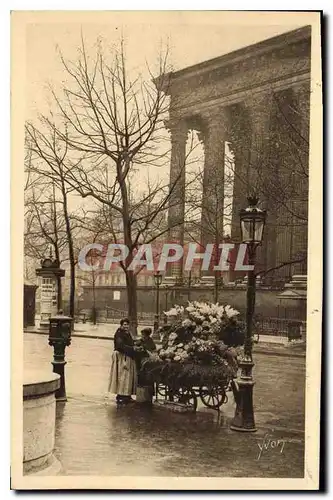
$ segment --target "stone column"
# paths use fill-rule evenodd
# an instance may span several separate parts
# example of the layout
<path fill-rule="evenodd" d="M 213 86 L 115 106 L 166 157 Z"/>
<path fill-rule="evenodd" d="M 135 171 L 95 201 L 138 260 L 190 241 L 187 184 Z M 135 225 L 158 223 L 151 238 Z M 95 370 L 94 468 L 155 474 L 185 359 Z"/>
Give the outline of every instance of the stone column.
<path fill-rule="evenodd" d="M 224 193 L 225 159 L 225 142 L 227 139 L 227 117 L 226 112 L 223 108 L 206 117 L 204 129 L 202 135 L 205 156 L 204 163 L 203 193 L 202 196 L 202 223 L 201 242 L 204 246 L 208 243 L 221 243 L 224 233 L 223 223 L 224 215 Z"/>
<path fill-rule="evenodd" d="M 310 109 L 310 83 L 306 83 L 292 88 L 293 93 L 297 109 L 297 118 L 299 118 L 295 127 L 297 131 L 295 136 L 299 135 L 298 140 L 299 145 L 297 158 L 299 166 L 296 170 L 297 186 L 294 186 L 298 196 L 293 200 L 294 216 L 293 248 L 296 255 L 307 252 L 308 228 L 308 204 L 309 188 L 308 184 L 309 164 L 309 131 Z M 307 268 L 306 261 L 295 265 L 292 268 L 293 274 L 307 274 Z"/>
<path fill-rule="evenodd" d="M 234 155 L 234 170 L 233 189 L 232 212 L 231 243 L 237 244 L 241 242 L 240 210 L 247 207 L 247 197 L 249 194 L 248 190 L 250 187 L 248 180 L 249 154 L 249 144 L 246 140 L 246 133 L 242 140 L 232 142 L 232 151 Z M 234 281 L 246 275 L 246 273 L 231 269 L 230 274 L 230 280 Z"/>
<path fill-rule="evenodd" d="M 292 87 L 292 91 L 296 101 L 297 109 L 297 118 L 299 118 L 297 129 L 301 136 L 303 140 L 303 144 L 305 147 L 305 149 L 308 149 L 309 141 L 309 129 L 310 107 L 310 82 Z"/>
<path fill-rule="evenodd" d="M 277 136 L 273 143 L 277 165 L 281 165 L 279 175 L 282 182 L 281 189 L 283 202 L 278 210 L 277 253 L 277 264 L 291 261 L 306 255 L 307 241 L 307 220 L 308 180 L 309 108 L 310 90 L 309 85 L 302 84 L 285 90 L 279 97 L 280 105 L 277 111 L 278 128 L 276 130 Z M 283 267 L 276 272 L 279 277 L 290 278 L 292 275 L 306 273 L 306 260 L 304 262 Z"/>
<path fill-rule="evenodd" d="M 232 115 L 231 143 L 231 147 L 234 157 L 233 199 L 232 220 L 232 231 L 231 236 L 233 241 L 240 242 L 241 238 L 240 222 L 239 213 L 241 209 L 246 208 L 247 197 L 250 193 L 250 188 L 249 175 L 251 143 L 252 130 L 249 123 L 247 109 L 242 102 Z M 233 276 L 236 278 L 237 274 Z"/>
<path fill-rule="evenodd" d="M 225 142 L 227 139 L 227 114 L 225 108 L 221 108 L 204 117 L 204 125 L 201 137 L 202 137 L 204 148 L 204 170 L 202 200 L 201 229 L 201 243 L 204 249 L 206 245 L 210 243 L 215 245 L 215 249 L 217 252 L 218 245 L 223 242 L 224 232 L 224 197 L 225 175 Z M 211 268 L 207 271 L 203 271 L 203 275 L 215 275 L 212 268 L 219 259 L 219 255 L 214 253 L 211 263 Z M 214 284 L 217 285 L 216 279 Z"/>
<path fill-rule="evenodd" d="M 184 221 L 185 199 L 185 184 L 186 162 L 186 144 L 188 133 L 188 127 L 186 121 L 175 121 L 171 120 L 165 123 L 171 134 L 171 153 L 170 176 L 170 193 L 168 219 L 169 231 L 168 235 L 170 243 L 174 243 L 184 245 Z M 168 275 L 180 279 L 182 278 L 183 261 L 178 261 L 169 265 L 167 272 Z"/>
<path fill-rule="evenodd" d="M 269 197 L 269 187 L 275 174 L 270 159 L 270 133 L 273 102 L 273 93 L 270 91 L 252 95 L 246 103 L 246 107 L 249 113 L 251 129 L 249 162 L 248 177 L 249 187 L 248 192 L 255 191 L 259 197 L 262 204 L 267 210 L 266 226 L 262 245 L 258 248 L 257 257 L 257 270 L 261 269 L 266 270 L 276 265 L 276 211 L 274 205 L 274 200 Z"/>

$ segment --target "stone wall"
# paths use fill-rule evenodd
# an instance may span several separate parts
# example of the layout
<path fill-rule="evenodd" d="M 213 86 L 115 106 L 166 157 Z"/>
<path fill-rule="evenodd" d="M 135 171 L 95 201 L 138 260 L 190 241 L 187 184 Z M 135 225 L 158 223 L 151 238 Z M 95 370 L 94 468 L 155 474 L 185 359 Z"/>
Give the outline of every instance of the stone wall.
<path fill-rule="evenodd" d="M 296 317 L 299 319 L 304 319 L 304 301 L 282 301 L 279 297 L 280 290 L 264 289 L 258 289 L 256 295 L 256 313 L 268 317 Z M 188 289 L 177 287 L 171 289 L 160 288 L 160 311 L 168 310 L 175 303 L 185 305 L 189 299 L 208 302 L 214 301 L 214 292 L 212 288 L 199 287 L 191 288 L 190 295 Z M 126 288 L 104 287 L 96 287 L 96 307 L 103 315 L 107 307 L 116 310 L 127 311 Z M 243 313 L 246 308 L 246 287 L 240 288 L 225 287 L 219 291 L 219 302 L 223 304 L 229 304 Z M 138 313 L 155 313 L 156 304 L 156 290 L 151 287 L 142 287 L 138 289 Z M 86 287 L 79 304 L 79 310 L 90 310 L 92 306 L 92 290 Z M 119 300 L 114 298 L 119 296 Z"/>

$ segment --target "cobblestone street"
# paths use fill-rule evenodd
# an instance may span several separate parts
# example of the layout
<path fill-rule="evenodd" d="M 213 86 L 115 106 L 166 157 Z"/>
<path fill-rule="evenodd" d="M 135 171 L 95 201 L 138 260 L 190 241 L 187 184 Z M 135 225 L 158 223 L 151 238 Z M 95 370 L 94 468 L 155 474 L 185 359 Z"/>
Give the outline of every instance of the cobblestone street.
<path fill-rule="evenodd" d="M 256 355 L 254 372 L 256 383 L 254 390 L 255 413 L 258 432 L 254 434 L 244 434 L 231 431 L 228 425 L 234 411 L 234 403 L 231 394 L 227 404 L 223 406 L 219 420 L 216 412 L 208 413 L 199 410 L 196 416 L 172 413 L 158 409 L 146 409 L 134 406 L 117 409 L 113 401 L 106 403 L 104 399 L 113 341 L 81 338 L 74 338 L 71 345 L 66 351 L 66 380 L 68 401 L 57 405 L 56 453 L 63 466 L 63 474 L 69 475 L 166 476 L 265 477 L 303 477 L 305 358 Z M 52 349 L 48 344 L 46 336 L 29 333 L 24 333 L 24 354 L 25 368 L 45 368 L 51 370 Z M 284 442 L 284 446 L 269 446 L 259 454 L 264 439 Z"/>

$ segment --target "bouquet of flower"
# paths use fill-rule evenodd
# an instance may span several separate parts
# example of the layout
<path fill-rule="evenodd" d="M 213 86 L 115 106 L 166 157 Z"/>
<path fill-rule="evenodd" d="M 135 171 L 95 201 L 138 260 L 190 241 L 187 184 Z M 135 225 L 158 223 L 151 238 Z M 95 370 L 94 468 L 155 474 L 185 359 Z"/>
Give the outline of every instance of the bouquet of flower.
<path fill-rule="evenodd" d="M 183 363 L 189 362 L 204 365 L 227 365 L 230 358 L 230 348 L 239 346 L 244 343 L 244 325 L 238 318 L 239 312 L 228 305 L 210 304 L 198 302 L 189 302 L 188 307 L 175 306 L 164 314 L 173 318 L 173 323 L 168 332 L 164 334 L 162 348 L 159 352 L 160 359 L 164 361 Z"/>
<path fill-rule="evenodd" d="M 214 337 L 222 341 L 227 345 L 235 347 L 244 344 L 244 324 L 239 318 L 239 312 L 229 305 L 210 304 L 201 302 L 194 301 L 189 303 L 187 307 L 175 306 L 164 314 L 168 317 L 173 317 L 172 331 L 177 333 L 178 337 L 185 341 L 190 339 L 193 336 L 206 340 L 210 337 Z"/>

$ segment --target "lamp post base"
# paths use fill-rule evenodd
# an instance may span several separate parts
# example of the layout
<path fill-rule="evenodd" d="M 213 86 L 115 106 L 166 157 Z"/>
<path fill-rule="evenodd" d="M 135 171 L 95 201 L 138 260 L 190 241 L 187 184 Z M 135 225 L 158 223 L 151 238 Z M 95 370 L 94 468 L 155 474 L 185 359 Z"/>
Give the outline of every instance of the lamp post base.
<path fill-rule="evenodd" d="M 60 375 L 60 385 L 59 389 L 55 392 L 55 395 L 56 401 L 66 402 L 67 400 L 66 390 L 65 385 L 65 369 L 66 361 L 54 361 L 52 362 L 53 368 L 53 372 L 59 375 Z"/>
<path fill-rule="evenodd" d="M 245 358 L 240 362 L 241 373 L 241 377 L 237 380 L 238 388 L 236 399 L 236 407 L 235 414 L 230 426 L 231 430 L 243 432 L 256 432 L 257 430 L 255 424 L 253 404 L 253 387 L 255 383 L 252 377 L 252 368 L 254 365 L 251 359 Z"/>
<path fill-rule="evenodd" d="M 157 315 L 155 315 L 153 329 L 153 336 L 152 334 L 153 339 L 158 340 L 159 340 L 159 336 L 158 332 L 159 328 L 159 316 Z"/>

